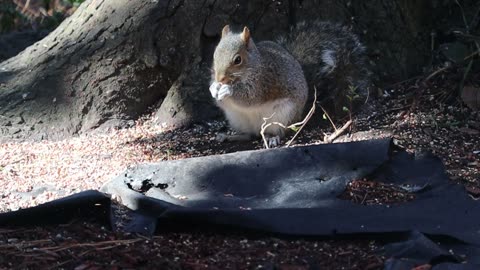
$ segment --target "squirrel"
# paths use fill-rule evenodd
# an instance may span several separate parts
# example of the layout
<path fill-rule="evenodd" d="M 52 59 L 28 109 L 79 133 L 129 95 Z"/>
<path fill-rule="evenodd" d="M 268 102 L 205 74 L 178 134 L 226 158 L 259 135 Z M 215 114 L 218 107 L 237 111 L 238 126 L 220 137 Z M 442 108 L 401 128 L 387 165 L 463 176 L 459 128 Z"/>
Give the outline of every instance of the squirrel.
<path fill-rule="evenodd" d="M 277 122 L 287 126 L 301 119 L 309 93 L 309 87 L 315 86 L 326 89 L 320 93 L 325 98 L 339 99 L 354 90 L 355 97 L 365 97 L 368 92 L 370 72 L 364 63 L 366 62 L 365 49 L 354 34 L 345 27 L 335 23 L 316 21 L 311 24 L 301 23 L 294 27 L 287 36 L 279 38 L 278 42 L 266 41 L 254 43 L 249 28 L 245 26 L 240 33 L 231 31 L 229 24 L 223 27 L 220 41 L 215 49 L 213 57 L 212 80 L 209 90 L 216 103 L 223 111 L 231 127 L 241 134 L 234 136 L 221 136 L 219 140 L 227 140 L 247 139 L 259 134 L 266 117 L 269 123 Z M 270 125 L 265 131 L 269 146 L 276 146 L 285 135 L 285 129 L 278 125 Z"/>

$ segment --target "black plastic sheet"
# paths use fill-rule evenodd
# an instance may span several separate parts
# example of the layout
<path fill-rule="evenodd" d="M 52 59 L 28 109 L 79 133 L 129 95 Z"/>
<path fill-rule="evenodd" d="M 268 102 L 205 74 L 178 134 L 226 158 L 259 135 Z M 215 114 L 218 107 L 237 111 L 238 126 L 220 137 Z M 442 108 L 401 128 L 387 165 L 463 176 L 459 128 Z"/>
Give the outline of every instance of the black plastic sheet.
<path fill-rule="evenodd" d="M 449 180 L 439 159 L 429 154 L 409 154 L 392 146 L 389 139 L 358 142 L 251 151 L 147 164 L 143 164 L 128 170 L 104 185 L 100 191 L 114 195 L 121 203 L 134 210 L 132 222 L 125 228 L 131 231 L 153 234 L 158 227 L 181 225 L 185 227 L 216 226 L 295 236 L 319 236 L 324 237 L 367 235 L 383 238 L 403 236 L 412 231 L 404 241 L 386 246 L 386 251 L 391 258 L 385 265 L 385 269 L 405 269 L 421 262 L 430 262 L 438 269 L 480 269 L 480 204 L 469 196 L 462 186 L 454 184 Z M 363 178 L 396 185 L 415 194 L 415 200 L 393 205 L 361 205 L 338 198 L 350 181 Z M 51 202 L 48 207 L 39 206 L 37 212 L 30 209 L 0 215 L 0 224 L 12 224 L 17 217 L 24 221 L 28 213 L 47 213 L 53 217 L 63 210 L 66 202 L 79 202 L 83 196 Z M 100 193 L 88 193 L 97 200 L 97 208 L 107 215 L 109 204 L 99 197 Z M 77 207 L 92 205 L 85 199 Z M 39 220 L 31 219 L 32 224 Z M 469 263 L 460 263 L 463 259 Z"/>

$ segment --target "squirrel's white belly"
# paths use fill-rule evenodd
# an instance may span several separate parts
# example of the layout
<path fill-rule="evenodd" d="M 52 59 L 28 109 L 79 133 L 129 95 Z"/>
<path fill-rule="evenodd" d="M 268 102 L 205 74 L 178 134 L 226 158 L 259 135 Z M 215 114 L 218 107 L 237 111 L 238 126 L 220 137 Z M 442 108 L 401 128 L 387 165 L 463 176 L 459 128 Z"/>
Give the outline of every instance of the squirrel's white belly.
<path fill-rule="evenodd" d="M 296 116 L 295 103 L 290 99 L 282 99 L 276 100 L 256 106 L 243 107 L 236 104 L 230 100 L 226 99 L 218 105 L 224 110 L 227 119 L 232 127 L 239 132 L 257 135 L 260 135 L 261 127 L 264 122 L 264 118 L 272 118 L 267 120 L 267 123 L 274 122 L 278 122 L 286 126 L 292 123 Z M 284 129 L 277 125 L 272 125 L 266 129 L 266 134 L 284 136 Z"/>

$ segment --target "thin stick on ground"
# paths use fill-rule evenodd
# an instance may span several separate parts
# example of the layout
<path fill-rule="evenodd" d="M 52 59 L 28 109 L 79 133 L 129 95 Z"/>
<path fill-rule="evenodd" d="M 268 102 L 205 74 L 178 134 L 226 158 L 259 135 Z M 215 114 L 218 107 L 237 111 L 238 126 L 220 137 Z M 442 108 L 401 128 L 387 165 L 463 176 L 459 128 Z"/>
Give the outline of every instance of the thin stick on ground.
<path fill-rule="evenodd" d="M 110 247 L 113 245 L 117 246 L 122 245 L 126 245 L 135 243 L 144 240 L 141 238 L 137 238 L 135 239 L 115 240 L 105 241 L 90 243 L 81 243 L 71 244 L 63 246 L 55 246 L 51 247 L 41 248 L 43 250 L 49 250 L 53 252 L 57 252 L 62 251 L 68 249 L 86 247 L 101 248 Z"/>
<path fill-rule="evenodd" d="M 266 149 L 270 149 L 265 135 L 265 130 L 272 125 L 277 125 L 285 129 L 291 129 L 293 130 L 300 126 L 296 131 L 296 132 L 292 138 L 287 144 L 286 147 L 289 147 L 300 132 L 312 117 L 315 111 L 315 106 L 317 99 L 317 91 L 315 86 L 314 88 L 314 100 L 311 108 L 303 120 L 300 122 L 295 123 L 288 126 L 286 126 L 282 123 L 278 122 L 273 122 L 267 123 L 267 120 L 271 119 L 275 114 L 274 112 L 270 117 L 266 118 L 263 118 L 264 121 L 261 127 L 261 129 L 260 133 Z"/>
<path fill-rule="evenodd" d="M 331 143 L 342 134 L 346 131 L 345 130 L 354 122 L 352 120 L 348 120 L 340 129 L 337 129 L 334 133 L 329 136 L 325 136 L 324 138 L 324 142 L 327 143 Z"/>
<path fill-rule="evenodd" d="M 335 131 L 337 131 L 337 128 L 333 121 L 325 109 L 320 105 L 320 107 L 324 113 L 324 114 L 328 120 L 329 120 Z"/>
<path fill-rule="evenodd" d="M 438 74 L 445 71 L 450 68 L 450 66 L 447 66 L 443 67 L 433 72 L 427 77 L 423 80 L 423 83 L 426 83 L 427 82 Z"/>
<path fill-rule="evenodd" d="M 464 58 L 463 60 L 465 61 L 471 59 L 469 58 L 475 57 L 475 56 L 480 54 L 480 50 L 478 50 L 465 57 Z"/>

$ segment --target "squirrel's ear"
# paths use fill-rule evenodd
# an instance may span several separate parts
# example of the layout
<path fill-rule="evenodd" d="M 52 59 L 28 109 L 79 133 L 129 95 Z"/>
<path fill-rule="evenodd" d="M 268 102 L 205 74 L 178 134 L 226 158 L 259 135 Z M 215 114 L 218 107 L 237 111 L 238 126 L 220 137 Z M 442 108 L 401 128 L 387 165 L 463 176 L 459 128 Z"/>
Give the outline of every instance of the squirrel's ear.
<path fill-rule="evenodd" d="M 230 27 L 229 25 L 225 25 L 222 30 L 222 36 L 221 36 L 222 38 L 226 36 L 226 35 L 230 33 Z"/>
<path fill-rule="evenodd" d="M 241 37 L 243 41 L 244 41 L 247 45 L 250 39 L 250 32 L 248 28 L 249 27 L 244 27 L 242 34 L 241 32 Z"/>

